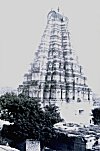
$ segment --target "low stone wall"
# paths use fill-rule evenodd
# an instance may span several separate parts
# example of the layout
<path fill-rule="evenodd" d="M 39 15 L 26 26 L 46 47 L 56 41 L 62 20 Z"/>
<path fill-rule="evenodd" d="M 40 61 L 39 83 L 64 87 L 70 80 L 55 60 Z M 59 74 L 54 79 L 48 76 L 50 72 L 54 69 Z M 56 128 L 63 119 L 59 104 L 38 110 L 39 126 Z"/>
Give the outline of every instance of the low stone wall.
<path fill-rule="evenodd" d="M 49 149 L 44 150 L 46 151 L 86 151 L 86 143 L 84 139 L 80 137 L 72 135 L 70 136 L 67 135 L 62 133 L 59 133 L 58 136 L 57 140 L 56 138 L 55 138 L 51 140 L 48 144 L 46 144 Z"/>

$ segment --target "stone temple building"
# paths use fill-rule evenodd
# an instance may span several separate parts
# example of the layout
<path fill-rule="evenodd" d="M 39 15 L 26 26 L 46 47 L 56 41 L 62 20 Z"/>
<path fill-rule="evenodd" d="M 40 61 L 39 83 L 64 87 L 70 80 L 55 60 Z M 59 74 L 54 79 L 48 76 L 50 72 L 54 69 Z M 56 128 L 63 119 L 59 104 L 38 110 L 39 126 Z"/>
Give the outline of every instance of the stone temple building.
<path fill-rule="evenodd" d="M 22 85 L 19 85 L 19 86 L 18 90 L 20 94 L 22 92 L 28 95 L 37 99 L 40 99 L 44 106 L 45 105 L 51 103 L 51 104 L 55 104 L 60 107 L 59 108 L 62 117 L 68 122 L 72 122 L 85 124 L 89 124 L 91 119 L 90 114 L 91 109 L 92 105 L 92 92 L 90 88 L 88 87 L 87 83 L 87 79 L 83 72 L 83 67 L 79 64 L 78 59 L 71 45 L 70 34 L 69 30 L 68 29 L 68 18 L 59 13 L 59 10 L 57 11 L 52 10 L 48 13 L 47 18 L 47 24 L 42 37 L 39 45 L 36 51 L 35 50 L 34 60 L 29 71 L 24 76 L 24 80 Z"/>

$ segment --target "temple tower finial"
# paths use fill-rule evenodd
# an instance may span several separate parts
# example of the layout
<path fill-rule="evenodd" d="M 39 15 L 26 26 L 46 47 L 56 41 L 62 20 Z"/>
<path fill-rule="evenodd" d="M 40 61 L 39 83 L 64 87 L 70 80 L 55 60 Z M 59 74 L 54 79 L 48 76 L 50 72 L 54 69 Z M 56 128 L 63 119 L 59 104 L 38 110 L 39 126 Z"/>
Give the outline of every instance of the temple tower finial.
<path fill-rule="evenodd" d="M 59 13 L 59 6 L 57 10 L 58 10 Z"/>

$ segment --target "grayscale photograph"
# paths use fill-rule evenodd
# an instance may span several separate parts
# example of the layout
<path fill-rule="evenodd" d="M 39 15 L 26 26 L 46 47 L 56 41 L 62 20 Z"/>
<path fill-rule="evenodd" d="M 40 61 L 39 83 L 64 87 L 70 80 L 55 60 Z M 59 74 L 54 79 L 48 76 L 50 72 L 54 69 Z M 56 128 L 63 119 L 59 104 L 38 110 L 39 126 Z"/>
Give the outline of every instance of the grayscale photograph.
<path fill-rule="evenodd" d="M 98 0 L 54 0 L 29 0 L 31 1 L 23 0 L 0 0 L 0 76 L 0 151 L 100 151 L 100 82 L 100 57 L 100 1 Z"/>

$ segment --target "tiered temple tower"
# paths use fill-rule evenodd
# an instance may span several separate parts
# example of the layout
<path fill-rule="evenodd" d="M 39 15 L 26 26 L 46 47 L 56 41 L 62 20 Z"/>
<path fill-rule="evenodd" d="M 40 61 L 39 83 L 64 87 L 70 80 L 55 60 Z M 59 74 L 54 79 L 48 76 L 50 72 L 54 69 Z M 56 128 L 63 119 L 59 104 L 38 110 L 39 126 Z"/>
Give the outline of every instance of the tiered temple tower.
<path fill-rule="evenodd" d="M 19 93 L 23 92 L 24 93 L 30 96 L 41 100 L 41 102 L 45 105 L 49 103 L 54 103 L 59 106 L 62 117 L 67 121 L 72 122 L 81 123 L 85 123 L 83 118 L 82 115 L 86 118 L 86 122 L 90 123 L 90 118 L 87 119 L 86 116 L 90 117 L 89 115 L 90 113 L 92 101 L 92 92 L 90 88 L 88 87 L 87 83 L 87 79 L 83 72 L 83 69 L 81 65 L 79 65 L 77 56 L 75 54 L 73 49 L 72 48 L 70 38 L 70 33 L 68 29 L 68 18 L 64 16 L 58 12 L 51 10 L 53 11 L 50 11 L 47 17 L 47 25 L 44 31 L 43 35 L 41 39 L 41 42 L 37 50 L 36 50 L 33 63 L 31 63 L 31 68 L 28 73 L 24 75 L 24 81 L 22 85 L 20 85 L 18 89 Z M 80 122 L 77 122 L 79 121 L 79 116 L 77 115 L 80 115 Z"/>

